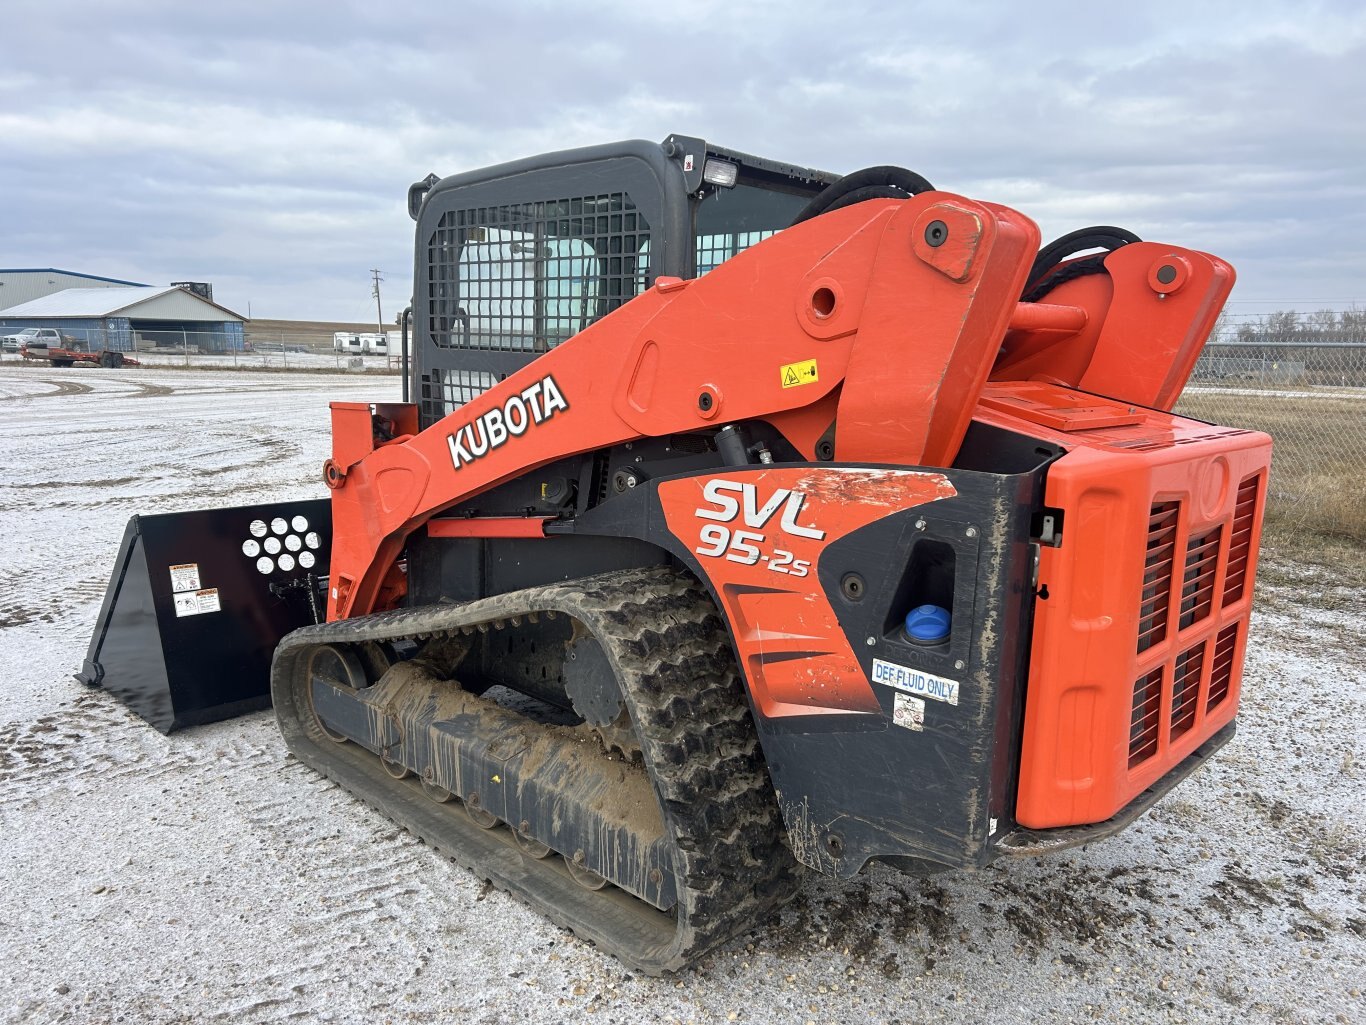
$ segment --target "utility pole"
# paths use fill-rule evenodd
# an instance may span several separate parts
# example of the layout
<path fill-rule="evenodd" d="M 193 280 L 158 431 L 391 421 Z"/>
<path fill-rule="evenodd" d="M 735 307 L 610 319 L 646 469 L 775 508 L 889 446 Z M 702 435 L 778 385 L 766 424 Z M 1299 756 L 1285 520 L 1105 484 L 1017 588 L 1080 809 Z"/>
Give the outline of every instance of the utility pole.
<path fill-rule="evenodd" d="M 377 305 L 377 332 L 382 335 L 384 334 L 381 299 L 380 286 L 384 279 L 381 276 L 381 271 L 378 269 L 371 269 L 373 281 L 372 294 L 376 301 Z"/>

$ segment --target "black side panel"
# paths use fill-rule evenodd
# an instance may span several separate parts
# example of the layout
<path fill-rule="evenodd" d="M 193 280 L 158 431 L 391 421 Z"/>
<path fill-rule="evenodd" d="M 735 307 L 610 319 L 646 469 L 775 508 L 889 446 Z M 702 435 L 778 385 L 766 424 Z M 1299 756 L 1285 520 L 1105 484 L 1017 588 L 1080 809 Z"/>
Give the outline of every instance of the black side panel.
<path fill-rule="evenodd" d="M 518 590 L 611 571 L 667 565 L 672 561 L 668 552 L 655 545 L 631 538 L 605 538 L 568 535 L 542 539 L 427 538 L 419 532 L 408 539 L 409 605 L 470 601 Z"/>
<path fill-rule="evenodd" d="M 995 845 L 1010 832 L 1033 607 L 1031 516 L 1042 499 L 1046 451 L 1040 451 L 1030 472 L 998 474 L 958 469 L 943 470 L 958 496 L 888 516 L 826 546 L 814 568 L 853 653 L 877 695 L 881 713 L 767 717 L 751 709 L 796 856 L 811 868 L 842 877 L 852 876 L 873 858 L 913 858 L 953 867 L 983 866 L 1000 854 Z M 580 516 L 573 530 L 650 537 L 670 550 L 702 580 L 708 579 L 690 548 L 666 530 L 656 479 Z M 924 603 L 952 610 L 952 629 L 942 644 L 912 644 L 902 631 L 906 613 Z"/>
<path fill-rule="evenodd" d="M 1032 607 L 1030 517 L 1043 476 L 1000 476 L 946 471 L 960 497 L 890 516 L 827 547 L 817 573 L 844 631 L 881 704 L 882 717 L 855 725 L 841 717 L 758 718 L 759 732 L 798 855 L 806 863 L 831 874 L 851 876 L 871 857 L 912 857 L 956 867 L 983 866 L 994 857 L 992 842 L 1011 828 Z M 904 614 L 925 603 L 952 609 L 952 630 L 943 644 L 913 644 L 904 633 Z M 846 598 L 840 583 L 854 572 L 867 581 L 861 598 Z"/>
<path fill-rule="evenodd" d="M 275 646 L 286 633 L 321 618 L 322 601 L 316 580 L 326 577 L 331 541 L 330 502 L 325 499 L 130 518 L 79 680 L 105 688 L 163 733 L 230 717 L 269 705 L 269 669 Z M 260 550 L 251 555 L 243 549 L 250 541 Z M 269 572 L 258 562 L 265 557 L 271 560 Z"/>

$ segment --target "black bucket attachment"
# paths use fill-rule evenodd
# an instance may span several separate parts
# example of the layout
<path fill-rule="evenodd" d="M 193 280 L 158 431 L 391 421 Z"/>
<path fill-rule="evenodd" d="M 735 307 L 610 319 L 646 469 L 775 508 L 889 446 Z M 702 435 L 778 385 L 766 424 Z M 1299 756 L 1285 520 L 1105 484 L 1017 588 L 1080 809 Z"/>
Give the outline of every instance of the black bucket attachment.
<path fill-rule="evenodd" d="M 229 718 L 269 706 L 270 666 L 276 644 L 292 629 L 323 620 L 332 526 L 328 499 L 131 517 L 78 680 L 109 691 L 163 733 L 190 726 Z"/>

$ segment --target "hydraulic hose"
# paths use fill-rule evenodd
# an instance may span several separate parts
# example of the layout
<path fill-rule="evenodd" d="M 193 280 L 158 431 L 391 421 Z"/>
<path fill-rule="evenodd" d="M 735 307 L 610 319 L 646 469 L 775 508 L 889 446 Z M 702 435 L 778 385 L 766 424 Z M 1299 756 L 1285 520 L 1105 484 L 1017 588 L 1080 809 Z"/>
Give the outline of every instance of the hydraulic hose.
<path fill-rule="evenodd" d="M 881 165 L 850 173 L 828 186 L 805 206 L 793 221 L 794 225 L 826 212 L 871 199 L 888 198 L 906 199 L 913 195 L 934 190 L 934 186 L 922 176 L 905 168 L 887 165 Z"/>
<path fill-rule="evenodd" d="M 1041 249 L 1032 267 L 1021 297 L 1024 302 L 1037 302 L 1049 292 L 1066 281 L 1091 274 L 1105 272 L 1104 263 L 1105 256 L 1126 244 L 1142 241 L 1137 235 L 1125 229 L 1112 226 L 1093 226 L 1071 232 L 1053 241 Z M 1099 248 L 1107 251 L 1103 254 L 1071 262 L 1059 270 L 1059 265 L 1076 254 Z"/>

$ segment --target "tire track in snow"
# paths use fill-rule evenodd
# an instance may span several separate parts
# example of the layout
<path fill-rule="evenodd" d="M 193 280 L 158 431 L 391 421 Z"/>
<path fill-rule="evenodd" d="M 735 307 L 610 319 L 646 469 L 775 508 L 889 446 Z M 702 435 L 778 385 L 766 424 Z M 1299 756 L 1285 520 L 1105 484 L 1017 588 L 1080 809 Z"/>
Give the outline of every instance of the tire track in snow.
<path fill-rule="evenodd" d="M 0 807 L 33 800 L 35 794 L 68 793 L 98 777 L 101 781 L 126 779 L 152 782 L 169 775 L 198 784 L 211 785 L 216 778 L 255 767 L 262 772 L 277 772 L 284 755 L 284 747 L 241 742 L 207 743 L 192 735 L 165 737 L 105 692 L 87 691 L 70 706 L 26 722 L 12 722 L 0 726 Z"/>
<path fill-rule="evenodd" d="M 12 722 L 0 726 L 0 807 L 32 800 L 55 789 L 69 789 L 94 774 L 102 774 L 123 766 L 139 765 L 155 755 L 157 746 L 145 734 L 151 730 L 109 700 L 84 694 L 71 706 L 26 722 Z"/>
<path fill-rule="evenodd" d="M 268 1025 L 311 1017 L 328 1007 L 329 996 L 351 979 L 345 967 L 370 945 L 376 935 L 400 929 L 415 936 L 406 911 L 427 890 L 424 874 L 458 871 L 409 834 L 374 816 L 337 785 L 290 758 L 286 763 L 252 768 L 271 773 L 273 786 L 268 789 L 245 779 L 235 783 L 247 797 L 236 804 L 250 828 L 268 835 L 271 847 L 291 851 L 296 859 L 307 866 L 307 879 L 299 887 L 323 893 L 307 910 L 305 922 L 294 928 L 292 938 L 271 954 L 275 970 L 258 980 L 250 996 L 242 996 L 209 1013 L 206 1020 L 217 1022 L 247 1022 Z M 396 998 L 412 975 L 391 981 Z M 426 960 L 420 960 L 413 973 L 420 972 Z"/>

